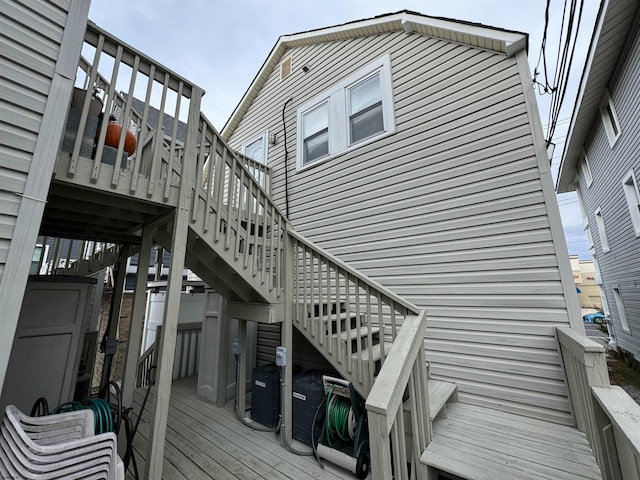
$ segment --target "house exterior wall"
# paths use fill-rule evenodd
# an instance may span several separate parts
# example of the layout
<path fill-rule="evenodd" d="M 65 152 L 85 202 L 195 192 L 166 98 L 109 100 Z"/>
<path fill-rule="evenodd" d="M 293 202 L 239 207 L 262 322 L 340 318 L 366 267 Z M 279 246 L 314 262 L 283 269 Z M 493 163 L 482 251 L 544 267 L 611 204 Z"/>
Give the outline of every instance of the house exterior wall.
<path fill-rule="evenodd" d="M 0 303 L 3 309 L 3 318 L 0 327 L 0 374 L 0 386 L 3 381 L 38 231 L 72 90 L 87 19 L 90 0 L 59 0 L 55 2 L 44 2 L 33 0 L 0 2 L 0 120 L 0 220 Z"/>
<path fill-rule="evenodd" d="M 640 126 L 638 122 L 640 95 L 637 86 L 637 80 L 640 73 L 640 16 L 637 12 L 628 38 L 626 48 L 622 51 L 618 66 L 609 84 L 609 91 L 620 125 L 621 133 L 613 147 L 610 145 L 600 115 L 596 119 L 584 147 L 591 171 L 593 182 L 588 186 L 583 171 L 579 171 L 579 189 L 593 239 L 593 254 L 597 261 L 618 347 L 632 353 L 640 361 L 640 238 L 635 234 L 623 186 L 623 180 L 632 170 L 636 181 L 640 180 Z M 595 212 L 601 210 L 610 251 L 604 252 L 596 221 Z M 630 328 L 626 332 L 622 325 L 619 308 L 614 296 L 614 287 L 620 293 Z"/>
<path fill-rule="evenodd" d="M 569 324 L 569 310 L 577 316 L 577 299 L 566 299 L 567 292 L 575 290 L 564 243 L 557 243 L 561 232 L 557 211 L 552 215 L 547 204 L 554 197 L 546 158 L 539 157 L 542 134 L 530 124 L 532 97 L 524 94 L 526 59 L 506 56 L 417 34 L 391 33 L 293 48 L 293 73 L 282 82 L 276 68 L 231 136 L 230 143 L 235 149 L 264 130 L 277 133 L 277 144 L 269 146 L 268 164 L 273 170 L 273 196 L 285 211 L 285 175 L 282 112 L 286 100 L 293 99 L 285 108 L 287 136 L 290 219 L 298 231 L 401 296 L 427 310 L 428 320 L 425 347 L 432 377 L 458 382 L 460 400 L 563 423 L 573 422 L 553 326 Z M 386 53 L 390 56 L 396 133 L 304 170 L 296 171 L 296 108 Z M 557 253 L 565 254 L 565 266 Z"/>

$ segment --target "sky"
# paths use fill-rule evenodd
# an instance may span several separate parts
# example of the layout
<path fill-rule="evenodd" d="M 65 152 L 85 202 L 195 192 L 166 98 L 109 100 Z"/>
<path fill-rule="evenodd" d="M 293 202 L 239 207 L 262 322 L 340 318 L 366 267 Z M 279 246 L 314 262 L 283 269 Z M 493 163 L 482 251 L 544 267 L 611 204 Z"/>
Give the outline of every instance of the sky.
<path fill-rule="evenodd" d="M 206 90 L 201 109 L 217 129 L 221 130 L 280 36 L 334 25 L 402 10 L 411 10 L 427 15 L 467 21 L 529 33 L 529 62 L 532 73 L 538 61 L 545 23 L 546 0 L 450 0 L 444 1 L 422 0 L 92 0 L 89 17 L 97 25 Z M 585 0 L 570 81 L 554 138 L 556 145 L 552 166 L 555 178 L 563 147 L 599 4 L 599 0 Z M 569 253 L 578 255 L 582 259 L 591 259 L 575 194 L 561 194 L 558 198 Z M 551 0 L 547 41 L 547 62 L 549 74 L 553 75 L 565 0 Z M 550 97 L 537 95 L 543 127 L 547 125 Z"/>

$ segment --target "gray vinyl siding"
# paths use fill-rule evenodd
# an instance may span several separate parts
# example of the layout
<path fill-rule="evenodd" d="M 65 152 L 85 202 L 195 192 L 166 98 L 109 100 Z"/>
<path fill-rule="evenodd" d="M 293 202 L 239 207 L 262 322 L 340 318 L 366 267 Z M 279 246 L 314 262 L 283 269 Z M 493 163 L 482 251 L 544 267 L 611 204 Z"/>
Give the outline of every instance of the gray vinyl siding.
<path fill-rule="evenodd" d="M 293 60 L 292 76 L 280 82 L 278 70 L 274 71 L 229 140 L 234 148 L 266 129 L 279 135 L 277 144 L 269 147 L 268 163 L 273 169 L 273 195 L 284 211 L 284 145 L 282 131 L 282 108 L 288 97 L 293 99 L 286 109 L 290 218 L 298 231 L 406 299 L 426 309 L 428 318 L 425 346 L 432 377 L 458 382 L 460 400 L 563 423 L 573 423 L 553 326 L 569 324 L 568 316 L 519 73 L 515 58 L 414 34 L 397 32 L 291 49 Z M 396 128 L 395 133 L 297 173 L 296 168 L 296 108 L 386 53 L 391 58 Z"/>
<path fill-rule="evenodd" d="M 584 178 L 580 178 L 580 186 L 594 241 L 595 250 L 619 348 L 633 353 L 636 359 L 640 359 L 640 237 L 635 237 L 622 182 L 632 168 L 636 179 L 640 181 L 640 126 L 638 122 L 638 108 L 640 104 L 640 93 L 637 87 L 637 80 L 640 76 L 640 15 L 636 14 L 627 45 L 621 56 L 621 61 L 609 86 L 610 94 L 620 122 L 621 134 L 613 148 L 609 144 L 601 118 L 597 117 L 585 146 L 593 177 L 592 185 L 587 188 Z M 623 331 L 613 293 L 614 286 L 620 291 L 630 325 L 631 335 Z M 599 207 L 602 213 L 610 248 L 609 253 L 603 253 L 594 213 Z"/>
<path fill-rule="evenodd" d="M 60 0 L 46 3 L 33 0 L 0 2 L 0 100 L 0 282 L 21 203 L 21 198 L 32 163 L 32 158 L 51 84 L 71 1 Z"/>

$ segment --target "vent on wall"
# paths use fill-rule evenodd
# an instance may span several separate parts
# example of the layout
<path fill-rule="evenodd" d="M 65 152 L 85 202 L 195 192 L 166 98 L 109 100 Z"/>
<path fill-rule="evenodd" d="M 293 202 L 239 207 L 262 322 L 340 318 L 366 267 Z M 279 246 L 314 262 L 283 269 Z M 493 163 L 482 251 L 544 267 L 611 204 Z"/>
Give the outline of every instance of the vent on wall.
<path fill-rule="evenodd" d="M 284 59 L 280 65 L 280 80 L 284 80 L 286 78 L 291 74 L 292 68 L 292 56 L 290 55 Z"/>

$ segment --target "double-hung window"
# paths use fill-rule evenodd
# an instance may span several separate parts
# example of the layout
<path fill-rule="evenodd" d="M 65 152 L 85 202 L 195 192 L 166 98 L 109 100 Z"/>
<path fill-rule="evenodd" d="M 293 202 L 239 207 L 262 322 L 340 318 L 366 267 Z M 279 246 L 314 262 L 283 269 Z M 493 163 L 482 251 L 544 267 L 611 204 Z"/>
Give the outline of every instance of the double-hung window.
<path fill-rule="evenodd" d="M 623 186 L 626 199 L 632 222 L 635 235 L 640 237 L 640 193 L 633 170 L 631 170 L 623 180 Z"/>
<path fill-rule="evenodd" d="M 600 111 L 602 120 L 610 146 L 613 147 L 621 133 L 619 120 L 612 100 L 609 91 L 606 89 L 600 104 Z"/>
<path fill-rule="evenodd" d="M 297 154 L 297 168 L 301 169 L 363 145 L 394 132 L 395 126 L 393 107 L 389 56 L 387 55 L 375 61 L 341 81 L 333 87 L 317 96 L 300 107 L 297 112 L 298 137 Z"/>
<path fill-rule="evenodd" d="M 329 154 L 329 111 L 328 102 L 324 102 L 304 114 L 302 118 L 303 140 L 303 163 L 306 164 L 322 158 Z"/>

